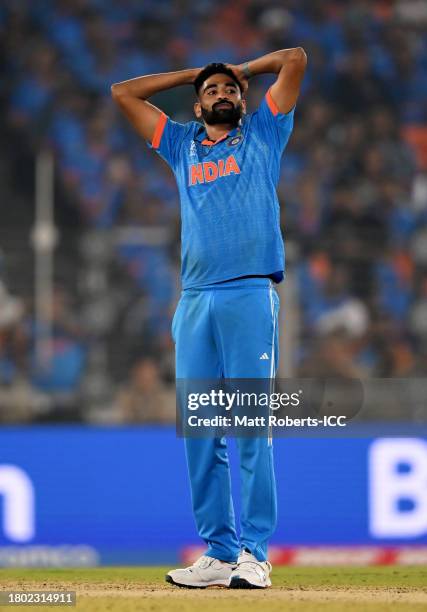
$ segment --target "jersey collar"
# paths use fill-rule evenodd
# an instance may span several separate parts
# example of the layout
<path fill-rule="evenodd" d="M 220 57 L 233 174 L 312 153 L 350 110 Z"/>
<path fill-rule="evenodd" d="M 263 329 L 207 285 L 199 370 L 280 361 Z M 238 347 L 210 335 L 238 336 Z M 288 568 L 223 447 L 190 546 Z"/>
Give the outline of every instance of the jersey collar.
<path fill-rule="evenodd" d="M 204 126 L 201 124 L 196 133 L 195 140 L 201 144 L 208 146 L 213 146 L 225 140 L 230 137 L 237 135 L 241 132 L 241 126 L 238 126 L 232 130 L 228 132 L 223 136 L 216 141 L 212 141 L 208 140 L 207 132 Z"/>

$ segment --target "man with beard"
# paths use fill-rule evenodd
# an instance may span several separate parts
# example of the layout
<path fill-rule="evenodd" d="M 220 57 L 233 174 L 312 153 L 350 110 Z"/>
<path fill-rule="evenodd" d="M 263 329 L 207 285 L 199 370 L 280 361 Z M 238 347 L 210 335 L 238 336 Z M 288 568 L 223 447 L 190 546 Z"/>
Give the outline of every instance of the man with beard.
<path fill-rule="evenodd" d="M 180 192 L 182 224 L 182 294 L 172 323 L 172 332 L 176 346 L 176 379 L 274 379 L 278 356 L 278 296 L 273 286 L 284 278 L 284 252 L 280 226 L 280 213 L 276 189 L 279 178 L 281 157 L 292 130 L 294 110 L 306 64 L 306 54 L 302 48 L 277 51 L 240 65 L 210 64 L 204 68 L 144 76 L 113 85 L 112 96 L 136 130 L 166 161 L 174 172 Z M 217 585 L 239 588 L 264 588 L 270 586 L 271 566 L 267 560 L 267 544 L 276 526 L 276 495 L 271 437 L 238 437 L 242 493 L 241 532 L 237 537 L 231 491 L 227 447 L 224 437 L 186 437 L 185 442 L 194 514 L 199 535 L 206 542 L 207 552 L 189 568 L 170 571 L 165 580 L 179 586 L 202 588 Z M 147 100 L 155 93 L 184 84 L 194 84 L 197 96 L 193 111 L 200 122 L 178 123 L 173 121 Z M 251 76 L 272 72 L 278 76 L 256 111 L 247 116 L 244 96 Z"/>

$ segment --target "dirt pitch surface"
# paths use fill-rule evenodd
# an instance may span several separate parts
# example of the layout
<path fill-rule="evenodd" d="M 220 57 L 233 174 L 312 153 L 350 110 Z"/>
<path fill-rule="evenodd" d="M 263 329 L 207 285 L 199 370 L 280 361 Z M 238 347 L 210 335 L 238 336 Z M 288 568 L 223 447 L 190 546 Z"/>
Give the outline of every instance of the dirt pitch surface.
<path fill-rule="evenodd" d="M 151 567 L 107 568 L 64 570 L 0 570 L 0 590 L 5 591 L 77 591 L 77 607 L 55 605 L 53 609 L 101 612 L 107 611 L 118 612 L 146 611 L 155 612 L 213 612 L 276 612 L 280 611 L 327 612 L 369 612 L 418 611 L 427 610 L 427 566 L 408 567 L 378 567 L 360 568 L 346 567 L 308 568 L 286 567 L 275 568 L 272 575 L 273 587 L 265 590 L 234 590 L 215 588 L 200 590 L 178 588 L 164 583 L 164 575 L 168 568 Z M 52 610 L 52 606 L 14 606 L 13 610 Z"/>

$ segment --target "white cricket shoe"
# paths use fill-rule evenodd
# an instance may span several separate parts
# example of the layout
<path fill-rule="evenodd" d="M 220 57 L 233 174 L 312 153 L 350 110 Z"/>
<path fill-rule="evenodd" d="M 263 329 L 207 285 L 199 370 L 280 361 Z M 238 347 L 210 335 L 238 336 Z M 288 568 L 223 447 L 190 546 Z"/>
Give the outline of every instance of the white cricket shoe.
<path fill-rule="evenodd" d="M 236 563 L 232 563 L 224 562 L 208 556 L 202 555 L 192 566 L 182 569 L 171 570 L 165 577 L 166 581 L 179 587 L 196 588 L 204 588 L 214 586 L 218 586 L 229 587 L 231 573 L 236 567 Z"/>
<path fill-rule="evenodd" d="M 244 550 L 239 556 L 236 569 L 232 572 L 230 582 L 230 588 L 242 588 L 246 589 L 255 588 L 266 588 L 271 586 L 270 574 L 272 570 L 272 566 L 268 561 L 262 562 L 257 560 L 254 555 Z"/>

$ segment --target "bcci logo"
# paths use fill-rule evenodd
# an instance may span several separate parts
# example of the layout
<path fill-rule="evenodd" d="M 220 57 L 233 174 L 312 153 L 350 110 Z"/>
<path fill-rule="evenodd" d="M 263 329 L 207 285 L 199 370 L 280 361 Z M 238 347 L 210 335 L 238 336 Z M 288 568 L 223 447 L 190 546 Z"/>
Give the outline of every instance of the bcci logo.
<path fill-rule="evenodd" d="M 238 135 L 233 138 L 228 142 L 228 146 L 234 146 L 240 143 L 243 137 L 242 135 Z"/>

